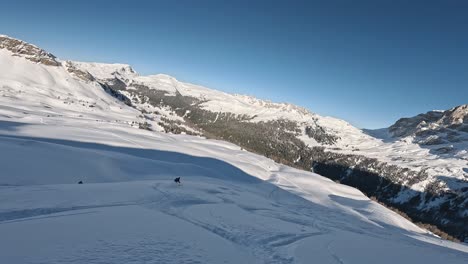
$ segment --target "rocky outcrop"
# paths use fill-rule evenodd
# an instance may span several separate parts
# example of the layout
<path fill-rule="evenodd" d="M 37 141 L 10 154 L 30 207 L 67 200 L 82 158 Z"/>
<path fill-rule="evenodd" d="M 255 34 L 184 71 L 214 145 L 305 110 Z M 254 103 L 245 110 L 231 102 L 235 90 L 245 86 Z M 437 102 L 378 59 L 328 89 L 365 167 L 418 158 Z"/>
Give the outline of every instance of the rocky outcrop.
<path fill-rule="evenodd" d="M 431 111 L 424 114 L 420 114 L 414 117 L 400 119 L 393 125 L 389 129 L 390 133 L 395 137 L 420 136 L 418 137 L 433 136 L 439 133 L 448 133 L 450 137 L 447 138 L 448 141 L 456 141 L 455 134 L 456 131 L 464 132 L 468 132 L 468 105 L 461 105 L 446 111 Z"/>
<path fill-rule="evenodd" d="M 72 63 L 68 61 L 65 63 L 65 67 L 69 73 L 70 72 L 73 75 L 85 81 L 91 82 L 96 80 L 93 75 L 92 75 L 87 71 L 79 69 Z"/>
<path fill-rule="evenodd" d="M 31 61 L 38 63 L 51 66 L 60 66 L 61 64 L 56 58 L 53 54 L 49 53 L 44 50 L 39 48 L 36 46 L 17 39 L 12 38 L 4 35 L 0 35 L 0 49 L 5 49 L 10 51 L 16 56 L 23 57 Z"/>
<path fill-rule="evenodd" d="M 98 82 L 99 84 L 107 93 L 125 104 L 129 106 L 132 106 L 132 102 L 131 99 L 121 93 L 105 83 Z"/>
<path fill-rule="evenodd" d="M 432 111 L 409 118 L 402 118 L 388 129 L 394 138 L 403 138 L 408 137 L 412 142 L 420 145 L 421 147 L 430 149 L 430 153 L 438 155 L 443 155 L 454 154 L 466 151 L 468 139 L 468 105 L 461 105 L 446 111 Z"/>

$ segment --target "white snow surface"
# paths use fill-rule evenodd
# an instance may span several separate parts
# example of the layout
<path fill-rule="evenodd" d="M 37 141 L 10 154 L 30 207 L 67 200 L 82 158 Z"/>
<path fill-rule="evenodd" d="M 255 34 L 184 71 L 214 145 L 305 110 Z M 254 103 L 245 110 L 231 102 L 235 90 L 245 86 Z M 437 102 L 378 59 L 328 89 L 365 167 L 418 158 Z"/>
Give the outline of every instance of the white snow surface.
<path fill-rule="evenodd" d="M 278 164 L 264 157 L 242 150 L 233 144 L 199 137 L 152 132 L 132 127 L 132 122 L 139 121 L 138 111 L 123 104 L 107 94 L 97 85 L 74 78 L 63 67 L 49 67 L 12 56 L 8 51 L 0 50 L 0 211 L 0 263 L 282 263 L 468 263 L 468 246 L 442 240 L 421 229 L 395 213 L 370 200 L 356 189 L 336 183 L 319 175 Z M 181 187 L 173 182 L 174 177 L 182 177 Z"/>

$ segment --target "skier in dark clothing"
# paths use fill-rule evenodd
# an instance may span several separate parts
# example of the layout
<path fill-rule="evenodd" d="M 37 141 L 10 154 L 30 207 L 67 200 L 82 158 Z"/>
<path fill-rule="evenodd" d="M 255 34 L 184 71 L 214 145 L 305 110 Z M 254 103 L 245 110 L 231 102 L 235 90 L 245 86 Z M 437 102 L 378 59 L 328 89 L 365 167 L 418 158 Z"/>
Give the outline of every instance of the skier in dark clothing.
<path fill-rule="evenodd" d="M 180 179 L 180 177 L 178 177 L 174 179 L 175 182 L 180 185 L 181 184 Z"/>

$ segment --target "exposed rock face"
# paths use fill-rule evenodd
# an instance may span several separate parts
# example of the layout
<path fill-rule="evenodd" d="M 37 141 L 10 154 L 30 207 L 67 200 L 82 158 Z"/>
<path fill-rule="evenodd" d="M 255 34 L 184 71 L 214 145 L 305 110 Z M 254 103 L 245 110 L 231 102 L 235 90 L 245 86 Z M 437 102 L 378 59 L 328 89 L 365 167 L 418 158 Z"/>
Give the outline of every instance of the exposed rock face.
<path fill-rule="evenodd" d="M 429 123 L 432 124 L 439 120 L 443 117 L 444 112 L 435 111 L 431 111 L 424 114 L 420 114 L 414 117 L 408 118 L 403 118 L 399 119 L 396 123 L 389 128 L 389 132 L 390 131 L 394 137 L 401 137 L 408 136 L 415 133 L 423 127 L 427 127 Z"/>
<path fill-rule="evenodd" d="M 446 111 L 446 115 L 444 115 L 444 121 L 443 119 L 444 124 L 452 126 L 455 125 L 464 124 L 468 124 L 468 104 L 464 105 L 462 105 L 454 108 L 450 110 Z"/>
<path fill-rule="evenodd" d="M 447 111 L 442 121 L 445 125 L 452 129 L 463 132 L 467 132 L 468 134 L 468 104 L 464 105 L 459 106 Z"/>
<path fill-rule="evenodd" d="M 412 142 L 418 144 L 422 147 L 429 148 L 431 153 L 448 157 L 447 155 L 459 153 L 464 151 L 466 152 L 468 148 L 468 105 L 461 105 L 446 111 L 432 111 L 409 118 L 403 118 L 399 120 L 388 129 L 394 138 L 402 138 L 406 137 L 410 138 Z"/>
<path fill-rule="evenodd" d="M 131 101 L 128 97 L 124 95 L 119 91 L 110 86 L 105 83 L 98 82 L 101 87 L 109 94 L 115 98 L 121 101 L 127 105 L 130 106 L 132 106 L 132 102 Z"/>
<path fill-rule="evenodd" d="M 38 47 L 20 40 L 15 39 L 4 35 L 0 35 L 0 49 L 6 49 L 10 51 L 16 55 L 16 56 L 20 56 L 34 62 L 52 66 L 60 66 L 61 64 L 56 58 L 55 56 Z"/>
<path fill-rule="evenodd" d="M 468 105 L 461 105 L 446 111 L 432 111 L 409 118 L 401 118 L 393 125 L 388 129 L 394 137 L 404 137 L 414 135 L 422 137 L 429 136 L 434 136 L 437 132 L 444 133 L 448 133 L 449 137 L 445 138 L 449 141 L 457 141 L 455 131 L 468 132 Z M 438 144 L 443 143 L 441 139 Z"/>
<path fill-rule="evenodd" d="M 69 61 L 68 60 L 65 64 L 65 69 L 66 67 L 67 71 L 79 78 L 85 81 L 87 81 L 91 82 L 96 80 L 93 75 L 92 75 L 87 71 L 80 69 L 76 68 L 74 64 Z"/>

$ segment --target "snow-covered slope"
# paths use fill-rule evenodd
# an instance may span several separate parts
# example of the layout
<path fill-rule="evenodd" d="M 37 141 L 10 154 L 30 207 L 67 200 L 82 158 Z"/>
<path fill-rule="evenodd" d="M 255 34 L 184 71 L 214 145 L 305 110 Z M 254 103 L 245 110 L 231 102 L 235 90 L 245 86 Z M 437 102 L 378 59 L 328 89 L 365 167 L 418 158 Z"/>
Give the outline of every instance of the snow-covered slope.
<path fill-rule="evenodd" d="M 0 107 L 4 109 L 3 114 L 15 116 L 15 117 L 26 116 L 30 113 L 45 115 L 65 115 L 71 118 L 80 117 L 94 119 L 104 119 L 109 112 L 117 112 L 122 120 L 129 121 L 139 114 L 136 110 L 129 108 L 122 108 L 122 103 L 118 102 L 104 91 L 97 83 L 84 83 L 70 75 L 63 67 L 52 67 L 39 64 L 34 64 L 24 59 L 12 56 L 10 52 L 0 48 L 0 83 L 1 103 Z"/>
<path fill-rule="evenodd" d="M 339 184 L 313 173 L 285 166 L 226 142 L 195 136 L 170 134 L 138 128 L 140 123 L 149 122 L 154 130 L 160 129 L 160 120 L 186 121 L 174 109 L 150 104 L 134 97 L 131 106 L 116 97 L 120 92 L 130 97 L 137 80 L 156 78 L 170 90 L 169 76 L 140 77 L 128 66 L 94 64 L 100 73 L 84 69 L 80 64 L 58 61 L 60 65 L 52 66 L 17 55 L 12 50 L 0 49 L 0 200 L 0 263 L 308 263 L 312 261 L 320 263 L 467 263 L 468 247 L 439 239 L 388 209 L 370 200 L 357 189 Z M 227 97 L 239 101 L 239 108 L 258 108 L 257 114 L 265 121 L 276 111 L 288 114 L 317 116 L 302 109 L 284 104 L 275 104 L 240 96 Z M 209 96 L 230 96 L 223 93 L 190 86 L 182 89 L 178 83 L 175 95 L 188 92 Z M 125 91 L 105 85 L 117 75 L 126 86 Z M 337 127 L 348 125 L 344 121 L 322 118 Z M 174 177 L 182 177 L 182 186 L 175 185 Z"/>
<path fill-rule="evenodd" d="M 468 246 L 437 239 L 397 214 L 370 200 L 356 189 L 339 184 L 315 174 L 287 167 L 228 143 L 191 136 L 163 134 L 137 129 L 121 123 L 115 124 L 73 119 L 66 117 L 49 117 L 45 122 L 40 115 L 30 114 L 29 119 L 1 117 L 0 134 L 2 176 L 0 182 L 0 229 L 1 263 L 265 263 L 309 263 L 313 260 L 320 263 L 465 263 L 468 259 Z M 182 186 L 177 186 L 172 180 L 178 176 L 182 177 Z M 85 181 L 82 185 L 76 184 L 79 180 Z"/>

